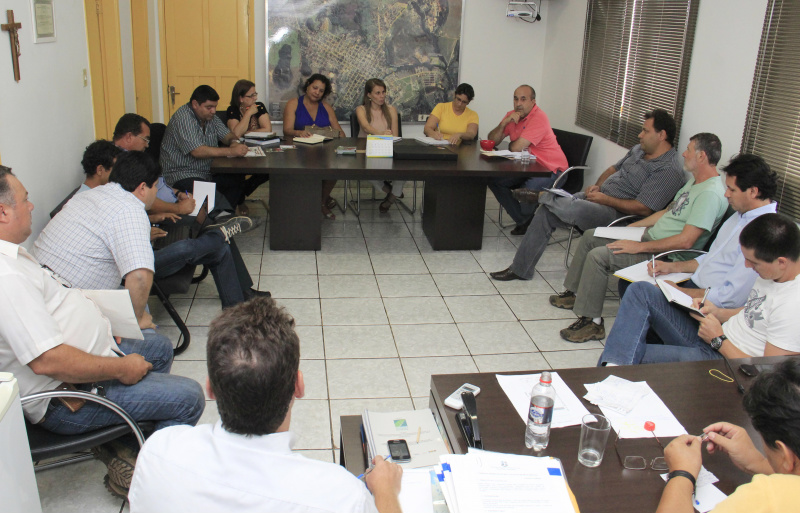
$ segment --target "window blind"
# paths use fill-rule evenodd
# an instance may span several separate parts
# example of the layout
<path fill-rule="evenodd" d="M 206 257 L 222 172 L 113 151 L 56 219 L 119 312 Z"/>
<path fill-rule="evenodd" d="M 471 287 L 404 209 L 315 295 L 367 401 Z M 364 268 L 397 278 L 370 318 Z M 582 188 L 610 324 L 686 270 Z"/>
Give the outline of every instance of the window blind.
<path fill-rule="evenodd" d="M 741 151 L 756 154 L 765 159 L 779 177 L 778 192 L 779 212 L 800 220 L 800 86 L 800 58 L 797 53 L 800 46 L 800 0 L 770 0 L 768 3 L 751 92 Z"/>
<path fill-rule="evenodd" d="M 589 0 L 588 3 L 576 120 L 576 124 L 627 148 L 637 144 L 644 113 L 655 108 L 665 109 L 675 117 L 679 134 L 699 0 Z"/>

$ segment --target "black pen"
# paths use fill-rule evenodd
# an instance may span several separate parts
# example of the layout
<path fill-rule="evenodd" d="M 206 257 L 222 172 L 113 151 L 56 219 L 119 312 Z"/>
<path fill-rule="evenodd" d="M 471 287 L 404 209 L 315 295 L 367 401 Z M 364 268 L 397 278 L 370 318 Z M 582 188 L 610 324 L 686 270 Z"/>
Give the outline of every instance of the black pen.
<path fill-rule="evenodd" d="M 699 304 L 699 308 L 703 308 L 708 294 L 710 290 L 710 286 L 709 288 L 706 288 L 702 299 L 700 303 Z"/>

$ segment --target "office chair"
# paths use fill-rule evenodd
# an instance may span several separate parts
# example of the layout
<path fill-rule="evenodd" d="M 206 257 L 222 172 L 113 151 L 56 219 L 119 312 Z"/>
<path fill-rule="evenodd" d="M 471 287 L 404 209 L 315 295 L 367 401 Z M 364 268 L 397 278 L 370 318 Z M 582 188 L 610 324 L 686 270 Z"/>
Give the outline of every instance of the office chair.
<path fill-rule="evenodd" d="M 117 414 L 120 418 L 121 424 L 107 427 L 75 435 L 63 435 L 51 432 L 35 424 L 25 421 L 32 458 L 34 462 L 37 471 L 95 458 L 89 449 L 108 442 L 130 433 L 136 438 L 140 448 L 144 443 L 145 439 L 143 431 L 151 431 L 155 428 L 153 422 L 145 421 L 138 423 L 123 409 L 111 400 L 87 392 L 63 390 L 52 390 L 32 394 L 21 399 L 22 405 L 38 400 L 48 400 L 52 398 L 65 397 L 78 398 L 103 405 Z M 57 461 L 41 464 L 37 462 L 54 458 L 63 458 Z"/>
<path fill-rule="evenodd" d="M 356 216 L 360 216 L 360 180 L 356 180 L 357 189 L 354 200 L 347 201 L 347 196 L 350 186 L 350 180 L 345 180 L 345 196 L 344 200 L 346 205 L 354 212 Z M 415 213 L 417 206 L 417 181 L 413 180 L 413 194 L 412 205 L 410 208 L 402 199 L 398 198 L 398 202 L 411 214 Z M 351 137 L 357 138 L 360 132 L 360 125 L 358 121 L 356 113 L 352 112 L 349 117 L 351 132 Z M 402 138 L 402 124 L 400 111 L 398 114 L 398 136 Z M 376 200 L 375 190 L 372 186 L 372 201 Z"/>

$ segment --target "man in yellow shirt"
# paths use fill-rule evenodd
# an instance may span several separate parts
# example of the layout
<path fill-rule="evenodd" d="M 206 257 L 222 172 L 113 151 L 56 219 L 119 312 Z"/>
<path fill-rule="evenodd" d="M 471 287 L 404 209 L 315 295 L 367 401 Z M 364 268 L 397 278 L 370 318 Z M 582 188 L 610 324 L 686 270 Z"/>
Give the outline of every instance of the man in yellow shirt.
<path fill-rule="evenodd" d="M 684 434 L 672 441 L 665 449 L 665 457 L 670 468 L 669 478 L 656 513 L 693 512 L 692 496 L 696 479 L 702 464 L 701 446 L 706 436 L 708 453 L 725 452 L 739 469 L 754 475 L 752 482 L 743 485 L 713 509 L 713 513 L 732 513 L 736 512 L 763 513 L 796 511 L 800 502 L 800 412 L 800 360 L 792 359 L 779 363 L 773 371 L 766 372 L 758 376 L 744 397 L 744 407 L 764 442 L 764 455 L 758 451 L 744 428 L 723 422 L 713 424 L 705 428 L 703 438 Z"/>

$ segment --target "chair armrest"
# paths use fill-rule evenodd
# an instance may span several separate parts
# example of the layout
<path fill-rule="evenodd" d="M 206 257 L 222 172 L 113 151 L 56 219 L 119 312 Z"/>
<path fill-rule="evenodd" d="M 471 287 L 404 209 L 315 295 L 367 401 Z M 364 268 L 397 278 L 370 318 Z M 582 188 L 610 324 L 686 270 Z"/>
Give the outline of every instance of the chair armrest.
<path fill-rule="evenodd" d="M 606 226 L 610 227 L 616 225 L 619 221 L 629 220 L 629 222 L 634 222 L 637 220 L 643 219 L 643 217 L 638 215 L 628 215 L 619 218 L 613 221 L 609 224 Z"/>
<path fill-rule="evenodd" d="M 572 166 L 563 171 L 561 175 L 556 180 L 551 188 L 559 188 L 562 181 L 567 174 L 573 170 L 580 169 L 586 170 L 590 168 L 587 166 Z"/>
<path fill-rule="evenodd" d="M 23 397 L 20 400 L 22 405 L 38 400 L 62 397 L 76 398 L 100 404 L 106 407 L 118 415 L 131 429 L 141 449 L 145 441 L 144 435 L 137 423 L 127 412 L 111 400 L 87 392 L 66 390 L 51 390 L 36 393 Z"/>
<path fill-rule="evenodd" d="M 694 253 L 700 255 L 706 254 L 706 251 L 689 248 L 690 249 L 678 249 L 666 251 L 654 256 L 654 258 L 659 259 L 667 255 L 675 253 L 689 252 Z"/>

